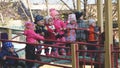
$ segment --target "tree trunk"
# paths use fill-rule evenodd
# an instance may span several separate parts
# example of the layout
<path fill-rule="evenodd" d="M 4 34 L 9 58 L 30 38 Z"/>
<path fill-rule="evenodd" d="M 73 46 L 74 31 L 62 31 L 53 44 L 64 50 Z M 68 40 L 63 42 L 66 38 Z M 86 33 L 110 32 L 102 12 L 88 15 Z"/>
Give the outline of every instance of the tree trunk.
<path fill-rule="evenodd" d="M 86 19 L 86 13 L 87 1 L 89 0 L 84 0 L 84 19 Z"/>

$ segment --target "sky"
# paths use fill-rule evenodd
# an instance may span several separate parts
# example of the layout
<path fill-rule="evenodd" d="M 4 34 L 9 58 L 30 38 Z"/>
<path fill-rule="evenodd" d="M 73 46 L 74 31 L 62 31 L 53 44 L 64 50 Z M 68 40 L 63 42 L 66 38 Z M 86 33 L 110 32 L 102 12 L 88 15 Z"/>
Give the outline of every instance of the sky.
<path fill-rule="evenodd" d="M 45 2 L 45 0 L 29 0 L 33 3 L 41 3 Z M 49 3 L 55 3 L 61 1 L 59 0 L 48 0 Z M 91 3 L 95 3 L 95 0 L 88 0 L 88 3 L 93 4 Z M 73 1 L 71 0 L 64 0 L 65 2 L 70 3 Z M 75 1 L 76 1 L 77 0 L 75 0 Z M 82 1 L 83 0 L 81 0 L 81 1 Z"/>
<path fill-rule="evenodd" d="M 61 4 L 61 1 L 59 0 L 48 0 L 48 4 Z M 31 3 L 36 3 L 45 4 L 45 0 L 30 0 Z M 73 8 L 73 5 L 72 0 L 62 0 L 66 3 L 67 3 L 68 6 L 72 8 Z M 95 2 L 95 0 L 88 0 L 88 4 L 94 4 Z M 83 7 L 83 4 L 80 5 Z M 82 1 L 84 0 L 80 0 Z M 75 1 L 76 1 L 77 0 L 75 0 Z"/>

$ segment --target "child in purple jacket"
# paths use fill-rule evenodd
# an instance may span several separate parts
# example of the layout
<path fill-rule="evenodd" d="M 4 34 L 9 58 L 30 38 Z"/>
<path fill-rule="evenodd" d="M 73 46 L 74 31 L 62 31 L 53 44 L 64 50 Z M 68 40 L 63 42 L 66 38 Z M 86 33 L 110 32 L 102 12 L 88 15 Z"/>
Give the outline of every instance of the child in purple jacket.
<path fill-rule="evenodd" d="M 73 28 L 77 28 L 76 19 L 76 18 L 75 14 L 69 14 L 68 19 L 68 24 L 66 26 L 67 30 L 66 31 L 66 41 L 75 42 L 76 40 L 76 33 L 75 29 L 71 29 Z M 67 49 L 67 51 L 66 49 L 67 55 L 71 55 L 70 54 L 71 51 Z M 72 44 L 67 44 L 66 47 L 70 47 L 71 45 Z"/>

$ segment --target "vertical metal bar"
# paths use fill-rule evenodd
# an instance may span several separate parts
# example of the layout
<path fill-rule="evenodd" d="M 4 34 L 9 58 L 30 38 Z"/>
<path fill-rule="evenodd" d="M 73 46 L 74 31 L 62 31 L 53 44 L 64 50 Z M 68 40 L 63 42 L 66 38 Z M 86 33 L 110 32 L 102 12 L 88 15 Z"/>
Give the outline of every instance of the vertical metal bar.
<path fill-rule="evenodd" d="M 72 61 L 72 68 L 79 68 L 79 57 L 78 52 L 76 52 L 78 49 L 78 44 L 71 44 L 71 49 Z"/>
<path fill-rule="evenodd" d="M 119 52 L 118 54 L 116 51 L 115 56 L 116 67 L 119 68 L 118 66 L 119 66 L 118 60 Z M 118 51 L 118 50 L 117 49 L 117 51 Z"/>
<path fill-rule="evenodd" d="M 101 29 L 100 29 L 102 33 L 104 29 L 103 28 L 103 0 L 97 0 L 97 15 L 98 23 L 98 27 L 99 25 Z"/>
<path fill-rule="evenodd" d="M 112 53 L 113 49 L 112 45 L 111 48 L 111 67 L 114 68 L 114 53 Z"/>
<path fill-rule="evenodd" d="M 105 24 L 105 68 L 112 68 L 111 65 L 111 55 L 112 57 L 111 52 L 111 46 L 113 43 L 113 34 L 112 21 L 112 0 L 105 0 L 105 15 L 106 13 L 105 17 L 105 21 L 106 19 Z"/>

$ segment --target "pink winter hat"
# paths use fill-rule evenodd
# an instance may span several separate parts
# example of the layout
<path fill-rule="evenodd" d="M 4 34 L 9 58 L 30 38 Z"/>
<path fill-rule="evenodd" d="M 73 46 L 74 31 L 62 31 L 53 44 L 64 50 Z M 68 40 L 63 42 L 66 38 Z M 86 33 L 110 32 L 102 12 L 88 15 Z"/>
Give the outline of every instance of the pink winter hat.
<path fill-rule="evenodd" d="M 30 29 L 34 29 L 34 24 L 33 23 L 28 21 L 29 22 L 25 22 L 25 28 Z"/>
<path fill-rule="evenodd" d="M 53 8 L 51 8 L 50 10 L 50 14 L 54 19 L 55 15 L 57 15 L 60 13 L 58 11 Z"/>

